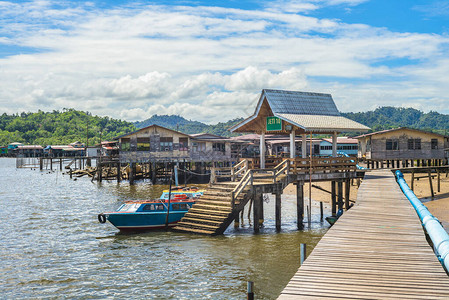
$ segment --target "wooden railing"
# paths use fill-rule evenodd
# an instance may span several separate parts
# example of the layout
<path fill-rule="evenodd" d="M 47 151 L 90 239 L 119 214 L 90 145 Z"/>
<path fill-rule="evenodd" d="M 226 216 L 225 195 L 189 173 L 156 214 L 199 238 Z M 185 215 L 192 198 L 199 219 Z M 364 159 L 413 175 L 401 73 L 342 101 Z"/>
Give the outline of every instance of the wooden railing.
<path fill-rule="evenodd" d="M 277 180 L 278 176 L 284 174 L 288 175 L 290 170 L 290 160 L 288 159 L 284 159 L 282 162 L 277 165 L 274 169 L 274 175 L 273 182 L 275 183 Z"/>
<path fill-rule="evenodd" d="M 235 200 L 242 192 L 248 184 L 253 184 L 253 170 L 247 170 L 245 174 L 231 193 L 232 202 L 232 206 L 233 210 L 235 206 Z"/>
<path fill-rule="evenodd" d="M 294 174 L 303 173 L 308 173 L 312 170 L 312 173 L 322 173 L 343 172 L 354 171 L 357 169 L 356 162 L 353 157 L 328 157 L 324 158 L 312 158 L 312 160 L 309 158 L 302 158 L 290 159 L 290 172 Z"/>
<path fill-rule="evenodd" d="M 248 160 L 245 159 L 245 160 L 240 161 L 240 162 L 231 168 L 231 181 L 235 181 L 237 177 L 241 174 L 244 174 L 248 169 Z"/>
<path fill-rule="evenodd" d="M 256 169 L 254 170 L 248 169 L 248 165 L 246 161 L 246 167 L 236 166 L 239 172 L 244 169 L 246 171 L 242 178 L 231 193 L 232 203 L 233 210 L 235 206 L 235 201 L 237 198 L 243 191 L 248 184 L 252 186 L 255 180 L 261 180 L 272 179 L 274 183 L 278 182 L 281 175 L 285 174 L 288 175 L 290 167 L 290 160 L 286 159 L 271 169 Z"/>

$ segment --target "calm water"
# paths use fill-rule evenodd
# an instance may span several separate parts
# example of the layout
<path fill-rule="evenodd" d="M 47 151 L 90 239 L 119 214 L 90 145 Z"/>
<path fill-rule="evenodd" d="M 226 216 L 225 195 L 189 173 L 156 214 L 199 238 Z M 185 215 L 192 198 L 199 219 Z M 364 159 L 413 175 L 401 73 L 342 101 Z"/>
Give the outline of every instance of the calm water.
<path fill-rule="evenodd" d="M 97 220 L 98 213 L 115 209 L 123 200 L 151 198 L 160 195 L 161 187 L 156 188 L 147 182 L 139 182 L 133 187 L 124 182 L 93 183 L 87 178 L 72 179 L 58 171 L 54 172 L 15 168 L 15 160 L 3 158 L 0 162 L 0 227 L 1 237 L 0 258 L 0 298 L 13 299 L 27 298 L 134 299 L 246 299 L 246 281 L 255 281 L 255 291 L 257 299 L 275 299 L 299 266 L 299 243 L 307 243 L 309 253 L 327 229 L 327 225 L 312 221 L 312 227 L 302 231 L 296 231 L 294 198 L 283 197 L 283 232 L 276 234 L 274 228 L 274 201 L 272 197 L 265 205 L 265 225 L 259 235 L 252 234 L 252 230 L 245 217 L 245 227 L 235 231 L 232 225 L 223 236 L 213 237 L 181 234 L 163 231 L 141 234 L 119 235 L 117 229 L 110 224 L 100 224 Z"/>

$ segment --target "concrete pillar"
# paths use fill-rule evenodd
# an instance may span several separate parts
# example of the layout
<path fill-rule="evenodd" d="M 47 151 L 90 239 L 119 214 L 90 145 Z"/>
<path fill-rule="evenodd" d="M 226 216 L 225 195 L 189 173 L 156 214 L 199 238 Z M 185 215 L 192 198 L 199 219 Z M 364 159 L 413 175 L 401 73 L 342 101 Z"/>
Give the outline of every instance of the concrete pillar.
<path fill-rule="evenodd" d="M 263 169 L 265 168 L 265 132 L 262 132 L 261 136 L 260 134 L 260 168 Z"/>
<path fill-rule="evenodd" d="M 306 158 L 307 154 L 307 136 L 304 132 L 304 134 L 302 134 L 302 158 Z"/>
<path fill-rule="evenodd" d="M 334 132 L 332 138 L 332 157 L 337 157 L 337 132 Z"/>
<path fill-rule="evenodd" d="M 290 158 L 295 158 L 296 154 L 295 137 L 295 130 L 292 130 L 290 134 Z"/>

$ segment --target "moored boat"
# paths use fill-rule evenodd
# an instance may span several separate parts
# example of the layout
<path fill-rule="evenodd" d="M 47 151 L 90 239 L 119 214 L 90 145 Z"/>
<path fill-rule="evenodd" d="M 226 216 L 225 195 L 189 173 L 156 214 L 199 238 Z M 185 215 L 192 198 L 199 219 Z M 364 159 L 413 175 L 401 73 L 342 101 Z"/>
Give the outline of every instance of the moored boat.
<path fill-rule="evenodd" d="M 166 219 L 168 213 L 168 227 L 174 226 L 194 204 L 195 199 L 188 199 L 184 194 L 184 197 L 178 196 L 169 201 L 160 199 L 154 200 L 128 201 L 124 203 L 115 211 L 102 213 L 97 216 L 100 223 L 104 223 L 108 221 L 120 230 L 123 231 L 139 231 L 146 230 L 161 229 L 166 227 Z"/>

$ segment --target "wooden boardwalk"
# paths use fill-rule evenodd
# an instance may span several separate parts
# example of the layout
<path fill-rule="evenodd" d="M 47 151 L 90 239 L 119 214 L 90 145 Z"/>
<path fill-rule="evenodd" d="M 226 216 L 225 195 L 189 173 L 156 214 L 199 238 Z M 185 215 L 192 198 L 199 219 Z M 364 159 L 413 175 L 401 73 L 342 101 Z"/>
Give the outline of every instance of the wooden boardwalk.
<path fill-rule="evenodd" d="M 324 236 L 282 292 L 278 299 L 315 299 L 319 298 L 348 299 L 449 299 L 449 278 L 427 242 L 420 221 L 413 208 L 398 186 L 391 171 L 385 170 L 376 170 L 366 174 L 365 178 L 359 190 L 356 205 L 344 214 Z"/>

